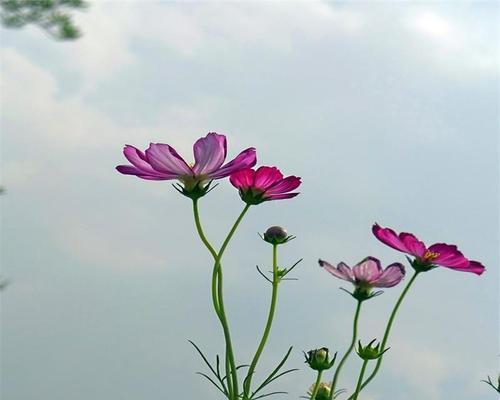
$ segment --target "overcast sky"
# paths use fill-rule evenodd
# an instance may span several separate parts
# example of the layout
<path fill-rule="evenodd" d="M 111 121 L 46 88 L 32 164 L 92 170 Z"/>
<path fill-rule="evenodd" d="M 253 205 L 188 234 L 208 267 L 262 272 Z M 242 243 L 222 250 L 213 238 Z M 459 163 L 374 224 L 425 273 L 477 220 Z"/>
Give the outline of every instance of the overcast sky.
<path fill-rule="evenodd" d="M 370 254 L 387 263 L 405 260 L 403 255 L 384 246 L 370 235 L 373 222 L 414 233 L 427 243 L 456 243 L 468 257 L 482 261 L 489 270 L 481 277 L 439 268 L 420 277 L 400 312 L 382 372 L 362 400 L 494 400 L 498 396 L 479 380 L 498 372 L 499 159 L 498 154 L 498 33 L 499 7 L 497 2 L 387 3 L 337 2 L 117 2 L 95 2 L 75 20 L 85 35 L 74 43 L 55 42 L 38 29 L 2 30 L 2 183 L 9 190 L 2 200 L 2 274 L 12 282 L 2 294 L 2 400 L 111 400 L 220 399 L 215 390 L 193 372 L 204 368 L 186 339 L 194 340 L 212 357 L 223 350 L 220 329 L 210 305 L 210 257 L 195 236 L 189 201 L 173 190 L 168 182 L 151 182 L 117 174 L 115 165 L 123 163 L 122 148 L 125 142 L 145 149 L 150 141 L 168 143 L 191 160 L 191 143 L 211 130 L 227 134 L 230 157 L 249 146 L 256 146 L 260 165 L 276 165 L 285 173 L 303 177 L 300 197 L 253 207 L 227 252 L 225 264 L 226 300 L 239 363 L 247 363 L 259 341 L 271 290 L 255 271 L 256 264 L 266 267 L 271 261 L 270 248 L 255 235 L 274 223 L 284 225 L 297 239 L 279 250 L 284 266 L 304 257 L 293 281 L 282 283 L 275 325 L 258 376 L 270 370 L 292 344 L 295 349 L 288 366 L 302 369 L 273 387 L 290 391 L 287 400 L 303 395 L 315 378 L 304 366 L 301 351 L 323 346 L 343 352 L 349 342 L 354 300 L 337 289 L 343 284 L 316 266 L 318 257 L 353 264 Z M 229 182 L 224 182 L 200 204 L 208 236 L 218 244 L 243 205 Z M 389 310 L 401 290 L 400 286 L 369 302 L 362 317 L 361 340 L 381 338 Z M 360 363 L 353 357 L 339 386 L 351 388 Z"/>

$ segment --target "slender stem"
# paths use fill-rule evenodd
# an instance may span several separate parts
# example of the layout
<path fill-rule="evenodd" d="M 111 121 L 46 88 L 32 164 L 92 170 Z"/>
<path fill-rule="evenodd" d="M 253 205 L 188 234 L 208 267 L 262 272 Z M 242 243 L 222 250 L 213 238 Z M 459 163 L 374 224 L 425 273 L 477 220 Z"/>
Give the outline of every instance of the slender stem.
<path fill-rule="evenodd" d="M 362 303 L 362 301 L 358 300 L 353 322 L 353 327 L 352 340 L 350 346 L 341 360 L 338 365 L 334 375 L 331 387 L 330 395 L 329 396 L 329 400 L 332 400 L 334 395 L 339 375 L 342 369 L 344 364 L 352 352 L 355 346 L 357 338 L 358 324 L 359 317 Z"/>
<path fill-rule="evenodd" d="M 278 272 L 277 249 L 278 245 L 274 244 L 273 247 L 273 274 L 272 289 L 271 302 L 266 325 L 261 340 L 251 363 L 246 377 L 244 381 L 244 399 L 248 398 L 251 388 L 251 383 L 255 369 L 268 339 L 271 329 L 276 307 L 278 292 L 278 288 L 280 280 Z"/>
<path fill-rule="evenodd" d="M 238 378 L 234 354 L 230 332 L 225 310 L 223 292 L 223 279 L 222 266 L 220 261 L 229 243 L 240 223 L 251 206 L 247 204 L 242 211 L 236 220 L 221 247 L 215 260 L 214 271 L 213 275 L 215 275 L 218 282 L 217 287 L 217 297 L 219 309 L 219 318 L 222 325 L 226 344 L 226 358 L 229 363 L 230 371 L 227 371 L 228 381 L 229 383 L 229 372 L 231 373 L 232 389 L 233 394 L 236 400 L 239 394 L 238 383 Z"/>
<path fill-rule="evenodd" d="M 415 270 L 415 273 L 407 284 L 396 303 L 392 312 L 389 318 L 385 331 L 383 339 L 381 343 L 381 351 L 384 351 L 391 331 L 391 329 L 397 313 L 403 300 L 412 286 L 420 272 Z M 373 371 L 369 377 L 365 380 L 361 386 L 360 391 L 364 389 L 374 378 L 377 374 L 381 366 L 383 360 L 383 356 L 377 359 L 376 365 Z M 352 396 L 347 399 L 350 400 L 356 399 Z"/>
<path fill-rule="evenodd" d="M 201 240 L 212 256 L 215 260 L 219 259 L 217 253 L 206 237 L 204 233 L 200 218 L 198 206 L 198 201 L 196 198 L 193 202 L 193 211 L 196 228 L 199 236 Z M 217 286 L 217 268 L 214 266 L 212 277 L 212 300 L 213 306 L 217 315 L 220 314 L 216 288 Z"/>
<path fill-rule="evenodd" d="M 226 346 L 226 355 L 225 359 L 226 373 L 228 383 L 229 399 L 236 399 L 238 396 L 238 381 L 236 365 L 232 345 L 229 327 L 225 311 L 223 293 L 223 276 L 222 271 L 221 258 L 236 230 L 250 206 L 247 204 L 236 220 L 224 241 L 218 253 L 216 251 L 205 236 L 200 220 L 198 205 L 197 200 L 193 200 L 193 210 L 196 227 L 201 240 L 214 259 L 214 264 L 212 276 L 212 300 L 215 311 L 221 323 L 223 329 Z"/>
<path fill-rule="evenodd" d="M 358 396 L 361 390 L 363 380 L 365 371 L 369 360 L 364 360 L 360 373 L 353 399 L 356 400 L 358 399 Z"/>
<path fill-rule="evenodd" d="M 321 384 L 321 379 L 323 371 L 321 369 L 317 374 L 317 378 L 312 391 L 311 395 L 310 400 L 315 400 L 315 398 L 318 392 L 319 388 Z"/>

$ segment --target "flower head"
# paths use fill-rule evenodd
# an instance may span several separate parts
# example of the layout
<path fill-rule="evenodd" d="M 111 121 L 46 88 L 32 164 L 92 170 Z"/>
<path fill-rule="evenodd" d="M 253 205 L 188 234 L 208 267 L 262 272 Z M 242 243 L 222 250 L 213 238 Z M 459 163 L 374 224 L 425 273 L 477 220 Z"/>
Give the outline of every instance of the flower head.
<path fill-rule="evenodd" d="M 267 201 L 283 199 L 288 199 L 296 196 L 300 193 L 295 192 L 289 193 L 302 184 L 300 178 L 295 176 L 289 176 L 284 178 L 282 173 L 275 167 L 261 166 L 256 171 L 250 168 L 241 169 L 230 176 L 230 183 L 237 188 L 243 201 L 249 204 L 255 205 Z"/>
<path fill-rule="evenodd" d="M 334 356 L 330 361 L 329 353 L 329 349 L 325 347 L 322 348 L 308 351 L 307 353 L 304 353 L 306 359 L 305 363 L 307 363 L 313 370 L 320 371 L 327 370 L 331 368 L 334 364 L 336 359 L 337 354 L 336 352 Z"/>
<path fill-rule="evenodd" d="M 249 148 L 241 152 L 238 156 L 228 163 L 224 164 L 227 152 L 226 136 L 215 133 L 208 133 L 205 137 L 198 139 L 193 146 L 195 164 L 189 165 L 169 144 L 153 143 L 143 152 L 133 146 L 125 145 L 124 154 L 131 165 L 120 165 L 115 168 L 122 174 L 133 175 L 146 180 L 178 180 L 182 182 L 181 190 L 186 196 L 195 198 L 203 196 L 208 190 L 210 181 L 226 177 L 242 169 L 254 166 L 256 162 L 255 148 Z"/>
<path fill-rule="evenodd" d="M 375 287 L 380 288 L 388 288 L 397 285 L 405 277 L 405 270 L 403 265 L 399 263 L 394 263 L 383 269 L 379 260 L 373 257 L 367 257 L 352 268 L 342 262 L 336 267 L 323 260 L 319 260 L 319 265 L 336 277 L 351 282 L 356 287 L 355 291 L 352 295 L 359 300 L 365 300 L 381 292 L 372 293 L 371 289 Z"/>
<path fill-rule="evenodd" d="M 436 267 L 441 266 L 459 271 L 470 272 L 480 275 L 484 272 L 485 268 L 480 262 L 467 259 L 458 249 L 457 246 L 444 243 L 437 243 L 427 247 L 423 242 L 416 238 L 413 234 L 404 232 L 398 234 L 390 228 L 381 228 L 378 224 L 374 224 L 372 230 L 373 234 L 383 243 L 399 251 L 406 253 L 415 257 L 411 264 L 418 271 L 427 271 Z"/>

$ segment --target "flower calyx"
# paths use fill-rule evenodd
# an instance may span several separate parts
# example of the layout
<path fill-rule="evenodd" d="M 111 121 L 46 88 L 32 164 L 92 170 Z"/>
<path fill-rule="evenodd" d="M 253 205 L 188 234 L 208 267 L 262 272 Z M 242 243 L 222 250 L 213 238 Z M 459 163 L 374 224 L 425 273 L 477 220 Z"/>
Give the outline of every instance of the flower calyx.
<path fill-rule="evenodd" d="M 383 354 L 389 350 L 389 348 L 382 350 L 380 344 L 374 345 L 376 339 L 375 339 L 365 346 L 362 346 L 361 341 L 358 341 L 357 353 L 364 361 L 372 360 L 380 358 Z"/>

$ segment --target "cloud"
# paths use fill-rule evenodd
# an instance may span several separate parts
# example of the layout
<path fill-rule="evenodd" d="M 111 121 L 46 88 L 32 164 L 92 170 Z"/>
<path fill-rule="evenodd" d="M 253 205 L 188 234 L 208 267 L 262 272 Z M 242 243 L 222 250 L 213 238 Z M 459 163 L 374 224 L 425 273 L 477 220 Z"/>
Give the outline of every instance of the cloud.
<path fill-rule="evenodd" d="M 496 42 L 492 38 L 492 29 L 485 29 L 478 25 L 480 21 L 465 14 L 450 14 L 445 17 L 440 12 L 435 10 L 417 8 L 404 18 L 404 26 L 430 51 L 424 52 L 430 55 L 432 60 L 452 77 L 462 79 L 480 78 L 480 74 L 495 75 L 498 67 L 498 54 Z"/>

